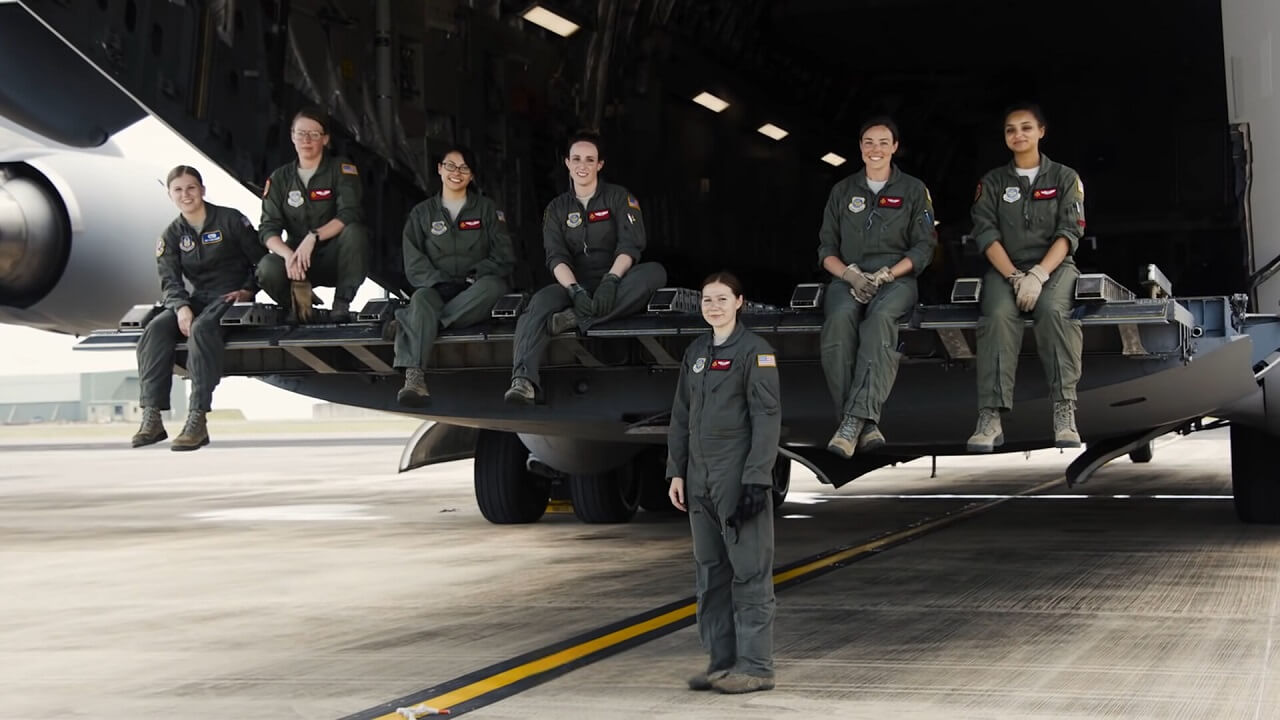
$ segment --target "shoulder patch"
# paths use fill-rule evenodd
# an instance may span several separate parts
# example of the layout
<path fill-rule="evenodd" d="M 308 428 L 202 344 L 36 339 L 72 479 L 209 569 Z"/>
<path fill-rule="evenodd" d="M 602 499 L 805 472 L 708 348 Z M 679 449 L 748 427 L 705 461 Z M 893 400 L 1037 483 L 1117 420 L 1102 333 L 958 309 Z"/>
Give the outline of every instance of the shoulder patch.
<path fill-rule="evenodd" d="M 264 198 L 270 193 L 271 182 L 270 178 L 268 178 L 265 183 L 263 188 L 262 197 Z"/>
<path fill-rule="evenodd" d="M 774 353 L 765 353 L 763 354 L 757 354 L 757 367 L 763 367 L 776 368 L 776 358 Z"/>
<path fill-rule="evenodd" d="M 155 252 L 157 258 L 161 257 L 164 253 L 165 247 L 165 241 L 162 235 L 161 237 L 158 238 L 156 245 Z"/>
<path fill-rule="evenodd" d="M 501 210 L 496 210 L 496 217 L 499 222 L 505 223 L 506 221 L 504 212 Z"/>
<path fill-rule="evenodd" d="M 245 215 L 241 214 L 240 217 L 241 223 L 245 228 L 253 230 L 252 222 Z"/>
<path fill-rule="evenodd" d="M 1076 188 L 1081 200 L 1083 199 L 1084 195 L 1084 188 L 1082 180 L 1077 176 Z"/>
<path fill-rule="evenodd" d="M 341 163 L 341 173 L 349 175 L 358 175 L 358 170 L 356 165 L 351 163 Z"/>
<path fill-rule="evenodd" d="M 637 199 L 632 195 L 628 194 L 627 199 L 627 205 L 631 208 L 637 210 L 641 210 Z"/>

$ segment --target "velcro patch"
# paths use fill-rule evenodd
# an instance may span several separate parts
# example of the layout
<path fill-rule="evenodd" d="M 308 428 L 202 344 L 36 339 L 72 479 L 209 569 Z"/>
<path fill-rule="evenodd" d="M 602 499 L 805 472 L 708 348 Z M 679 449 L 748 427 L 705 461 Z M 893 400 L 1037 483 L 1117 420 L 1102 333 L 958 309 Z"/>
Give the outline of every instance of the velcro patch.
<path fill-rule="evenodd" d="M 343 174 L 354 175 L 358 175 L 358 170 L 355 164 L 348 163 L 343 163 L 341 166 L 341 171 Z"/>
<path fill-rule="evenodd" d="M 221 231 L 213 231 L 211 232 L 203 233 L 201 236 L 201 240 L 202 244 L 213 244 L 220 243 L 223 238 Z"/>
<path fill-rule="evenodd" d="M 309 196 L 310 200 L 314 201 L 321 200 L 328 200 L 332 198 L 333 193 L 332 189 L 315 189 L 310 191 Z"/>
<path fill-rule="evenodd" d="M 713 371 L 726 371 L 731 368 L 732 360 L 730 359 L 715 359 L 711 361 L 710 368 Z"/>
<path fill-rule="evenodd" d="M 903 198 L 899 196 L 883 196 L 879 198 L 878 205 L 880 207 L 900 209 L 903 205 Z"/>
<path fill-rule="evenodd" d="M 482 221 L 479 219 L 473 219 L 469 220 L 463 220 L 458 223 L 459 230 L 471 230 L 480 229 L 482 225 Z"/>
<path fill-rule="evenodd" d="M 603 209 L 599 210 L 588 212 L 588 222 L 597 222 L 610 219 L 611 214 L 609 209 Z"/>
<path fill-rule="evenodd" d="M 1053 188 L 1037 189 L 1033 191 L 1033 200 L 1043 200 L 1056 198 L 1058 194 L 1058 188 Z"/>
<path fill-rule="evenodd" d="M 639 210 L 640 208 L 638 201 L 634 196 L 628 194 L 627 205 L 633 209 Z"/>
<path fill-rule="evenodd" d="M 757 367 L 763 367 L 776 368 L 776 358 L 774 354 L 770 353 L 766 354 L 757 354 Z"/>

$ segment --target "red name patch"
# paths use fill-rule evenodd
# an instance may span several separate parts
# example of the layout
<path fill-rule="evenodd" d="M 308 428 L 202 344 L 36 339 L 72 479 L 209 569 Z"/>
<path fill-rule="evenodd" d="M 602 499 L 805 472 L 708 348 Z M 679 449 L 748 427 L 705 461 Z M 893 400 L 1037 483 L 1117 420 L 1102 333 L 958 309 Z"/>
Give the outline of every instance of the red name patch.
<path fill-rule="evenodd" d="M 1033 199 L 1036 200 L 1052 199 L 1057 197 L 1058 193 L 1058 188 L 1048 188 L 1046 189 L 1038 189 L 1033 191 Z"/>
<path fill-rule="evenodd" d="M 714 371 L 724 371 L 730 369 L 732 361 L 731 359 L 715 359 L 717 360 L 712 360 L 710 369 Z"/>
<path fill-rule="evenodd" d="M 601 209 L 603 210 L 591 211 L 588 215 L 588 222 L 596 222 L 609 219 L 611 214 L 609 209 Z"/>
<path fill-rule="evenodd" d="M 458 223 L 459 230 L 471 230 L 480 229 L 482 225 L 482 221 L 479 219 L 474 219 L 470 220 L 463 220 Z"/>
<path fill-rule="evenodd" d="M 332 189 L 315 189 L 310 191 L 309 196 L 312 201 L 320 200 L 327 200 L 331 198 L 333 193 Z"/>
<path fill-rule="evenodd" d="M 901 208 L 903 204 L 903 197 L 883 196 L 878 199 L 878 206 L 890 208 Z"/>

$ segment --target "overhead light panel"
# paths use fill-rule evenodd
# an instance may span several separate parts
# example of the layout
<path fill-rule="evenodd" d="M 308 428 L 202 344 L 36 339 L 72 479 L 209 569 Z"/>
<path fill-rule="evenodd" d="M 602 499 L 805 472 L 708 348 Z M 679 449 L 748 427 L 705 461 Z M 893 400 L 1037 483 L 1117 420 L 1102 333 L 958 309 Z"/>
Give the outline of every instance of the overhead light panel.
<path fill-rule="evenodd" d="M 534 5 L 524 12 L 522 18 L 562 37 L 568 37 L 580 29 L 579 25 L 549 10 L 541 5 Z"/>
<path fill-rule="evenodd" d="M 834 166 L 838 167 L 846 162 L 846 158 L 832 152 L 829 152 L 822 157 L 822 161 Z"/>
<path fill-rule="evenodd" d="M 787 136 L 789 132 L 771 123 L 766 123 L 757 129 L 758 132 L 776 141 L 781 140 Z"/>
<path fill-rule="evenodd" d="M 716 96 L 704 91 L 693 98 L 694 102 L 717 113 L 721 112 L 729 106 L 728 102 Z"/>

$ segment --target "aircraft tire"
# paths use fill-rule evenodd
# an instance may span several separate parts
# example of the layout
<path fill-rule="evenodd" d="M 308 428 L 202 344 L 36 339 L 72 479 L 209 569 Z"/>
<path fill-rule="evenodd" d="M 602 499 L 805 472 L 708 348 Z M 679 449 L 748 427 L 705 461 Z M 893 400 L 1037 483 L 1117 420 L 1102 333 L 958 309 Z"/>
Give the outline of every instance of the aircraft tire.
<path fill-rule="evenodd" d="M 1134 450 L 1129 453 L 1129 457 L 1132 462 L 1138 464 L 1150 463 L 1153 458 L 1153 443 L 1149 442 L 1147 444 Z"/>
<path fill-rule="evenodd" d="M 641 479 L 634 470 L 633 465 L 629 464 L 618 469 L 602 473 L 569 475 L 569 489 L 575 515 L 583 522 L 591 524 L 626 523 L 635 516 L 641 495 Z"/>
<path fill-rule="evenodd" d="M 781 509 L 789 491 L 791 477 L 792 463 L 789 458 L 779 454 L 775 462 L 773 473 L 773 488 L 772 493 L 774 514 L 781 514 Z"/>
<path fill-rule="evenodd" d="M 548 483 L 527 471 L 526 463 L 529 453 L 516 434 L 491 430 L 482 430 L 478 433 L 474 465 L 474 486 L 477 503 L 484 518 L 494 524 L 518 524 L 535 522 L 545 513 L 549 495 Z"/>
<path fill-rule="evenodd" d="M 1280 524 L 1280 474 L 1269 456 L 1276 442 L 1276 438 L 1262 431 L 1233 423 L 1230 427 L 1232 482 L 1235 509 L 1240 520 L 1247 523 L 1270 524 Z"/>

